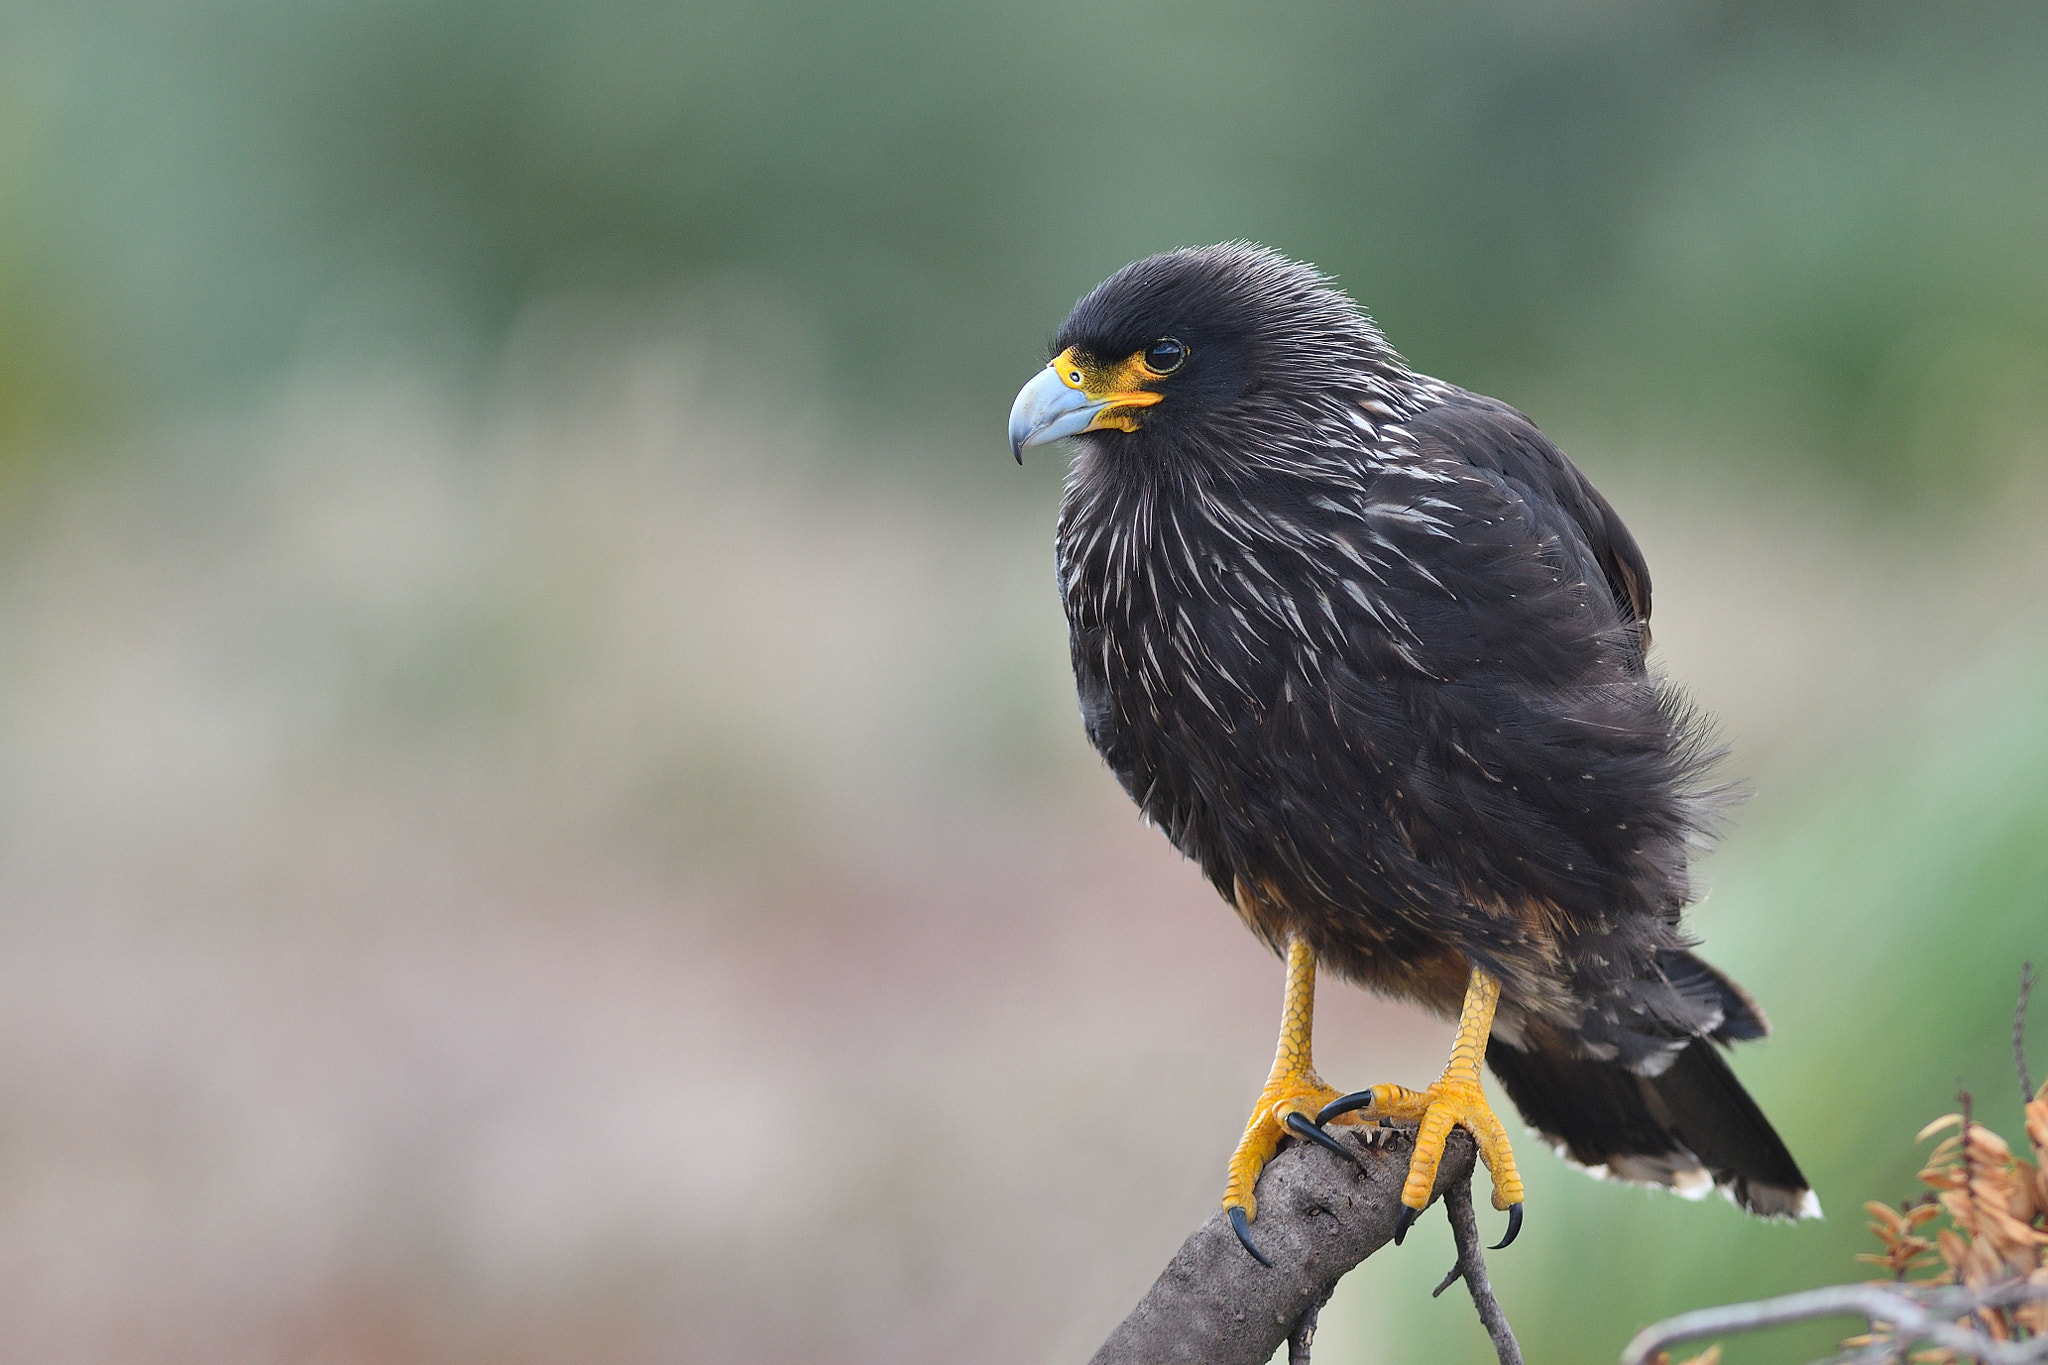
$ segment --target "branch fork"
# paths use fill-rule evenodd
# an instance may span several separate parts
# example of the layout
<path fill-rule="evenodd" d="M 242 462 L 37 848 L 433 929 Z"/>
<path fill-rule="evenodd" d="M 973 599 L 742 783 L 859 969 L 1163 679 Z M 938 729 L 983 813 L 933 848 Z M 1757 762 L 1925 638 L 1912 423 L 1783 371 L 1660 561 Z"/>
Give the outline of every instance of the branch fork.
<path fill-rule="evenodd" d="M 1273 1266 L 1262 1266 L 1244 1250 L 1220 1208 L 1189 1237 L 1142 1300 L 1092 1358 L 1091 1365 L 1262 1365 L 1285 1343 L 1291 1365 L 1307 1365 L 1316 1316 L 1344 1274 L 1394 1239 L 1405 1207 L 1400 1199 L 1415 1135 L 1412 1127 L 1330 1127 L 1356 1158 L 1349 1161 L 1305 1142 L 1295 1142 L 1271 1161 L 1258 1181 L 1256 1233 Z M 1504 1365 L 1521 1365 L 1520 1351 L 1487 1281 L 1470 1191 L 1477 1151 L 1469 1134 L 1459 1127 L 1449 1137 L 1431 1196 L 1445 1202 L 1459 1250 L 1458 1260 L 1437 1293 L 1463 1278 Z"/>

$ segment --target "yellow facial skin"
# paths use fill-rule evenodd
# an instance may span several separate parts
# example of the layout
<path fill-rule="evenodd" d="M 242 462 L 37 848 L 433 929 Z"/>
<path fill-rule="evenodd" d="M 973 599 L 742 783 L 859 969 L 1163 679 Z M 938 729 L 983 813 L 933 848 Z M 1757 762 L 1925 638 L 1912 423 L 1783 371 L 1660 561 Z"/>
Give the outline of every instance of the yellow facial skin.
<path fill-rule="evenodd" d="M 1085 430 L 1114 429 L 1133 433 L 1141 425 L 1135 410 L 1161 402 L 1163 394 L 1139 386 L 1165 377 L 1144 364 L 1142 350 L 1111 366 L 1097 361 L 1070 347 L 1050 364 L 1061 383 L 1086 395 L 1090 400 L 1109 404 L 1098 412 Z"/>

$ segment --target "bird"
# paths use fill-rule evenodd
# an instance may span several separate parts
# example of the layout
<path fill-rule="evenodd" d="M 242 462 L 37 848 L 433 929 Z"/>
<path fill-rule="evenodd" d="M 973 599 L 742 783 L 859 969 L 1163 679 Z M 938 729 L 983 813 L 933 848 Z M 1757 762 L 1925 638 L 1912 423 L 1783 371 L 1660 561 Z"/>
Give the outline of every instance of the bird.
<path fill-rule="evenodd" d="M 1416 1124 L 1396 1241 L 1427 1205 L 1451 1128 L 1471 1131 L 1514 1241 L 1525 1196 L 1507 1133 L 1480 1085 L 1482 1059 L 1530 1128 L 1570 1162 L 1600 1177 L 1728 1198 L 1766 1219 L 1819 1216 L 1819 1203 L 1794 1158 L 1721 1054 L 1771 1027 L 1752 995 L 1697 955 L 1682 913 L 1696 897 L 1689 873 L 1729 799 L 1710 722 L 1650 661 L 1651 577 L 1641 549 L 1614 509 L 1564 453 L 1516 408 L 1412 370 L 1359 305 L 1319 269 L 1239 240 L 1150 256 L 1121 268 L 1076 303 L 1009 415 L 1012 453 L 1066 438 L 1072 450 L 1056 532 L 1056 574 L 1085 734 L 1137 806 L 1285 964 L 1283 1020 L 1273 1068 L 1229 1163 L 1222 1205 L 1247 1252 L 1270 1266 L 1252 1234 L 1258 1174 L 1288 1138 L 1335 1147 L 1331 1123 Z M 1390 1083 L 1339 1094 L 1312 1065 L 1314 987 L 1321 966 L 1360 987 L 1458 1021 L 1451 1058 L 1423 1090 Z"/>

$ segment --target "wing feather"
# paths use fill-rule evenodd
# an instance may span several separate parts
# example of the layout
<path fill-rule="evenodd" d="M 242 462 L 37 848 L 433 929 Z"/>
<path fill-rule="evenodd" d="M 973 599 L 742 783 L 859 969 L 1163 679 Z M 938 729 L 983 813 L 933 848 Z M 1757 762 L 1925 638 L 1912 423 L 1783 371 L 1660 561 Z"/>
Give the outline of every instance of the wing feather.
<path fill-rule="evenodd" d="M 1460 390 L 1448 401 L 1405 423 L 1424 455 L 1454 458 L 1496 477 L 1555 530 L 1575 533 L 1579 549 L 1597 566 L 1621 611 L 1639 627 L 1646 648 L 1651 608 L 1651 578 L 1643 552 L 1617 513 L 1585 476 L 1529 419 L 1506 403 Z"/>

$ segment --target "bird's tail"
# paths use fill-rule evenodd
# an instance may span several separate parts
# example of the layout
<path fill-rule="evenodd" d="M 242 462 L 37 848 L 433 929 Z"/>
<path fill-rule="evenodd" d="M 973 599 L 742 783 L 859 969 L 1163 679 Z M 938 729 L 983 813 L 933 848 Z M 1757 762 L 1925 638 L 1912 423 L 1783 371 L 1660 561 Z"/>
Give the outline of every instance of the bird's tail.
<path fill-rule="evenodd" d="M 1777 1219 L 1820 1215 L 1819 1204 L 1793 1157 L 1707 1036 L 1694 1037 L 1656 1075 L 1645 1075 L 1618 1062 L 1579 1056 L 1570 1040 L 1559 1033 L 1532 1027 L 1517 1046 L 1497 1037 L 1488 1043 L 1487 1062 L 1528 1123 L 1557 1147 L 1561 1155 L 1599 1177 L 1667 1186 L 1691 1198 L 1718 1187 L 1747 1212 Z"/>

